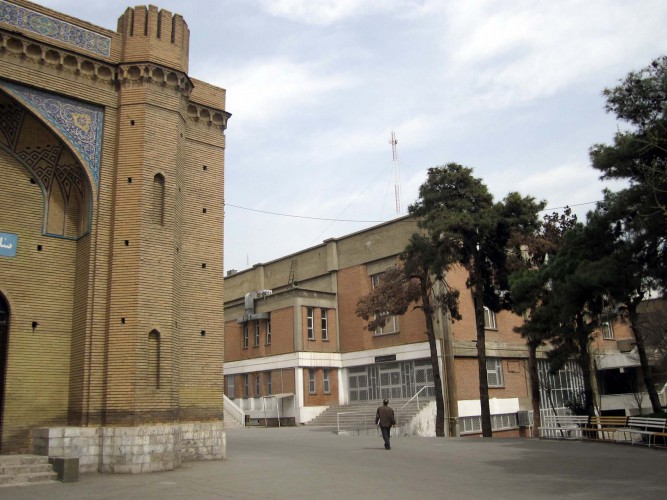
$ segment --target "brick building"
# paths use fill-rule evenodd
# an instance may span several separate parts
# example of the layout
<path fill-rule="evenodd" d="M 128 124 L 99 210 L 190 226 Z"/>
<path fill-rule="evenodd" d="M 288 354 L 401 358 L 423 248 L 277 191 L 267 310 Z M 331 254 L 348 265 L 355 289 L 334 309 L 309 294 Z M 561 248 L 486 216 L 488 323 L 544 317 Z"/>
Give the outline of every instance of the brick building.
<path fill-rule="evenodd" d="M 262 423 L 280 417 L 283 423 L 307 423 L 329 407 L 384 399 L 407 400 L 422 389 L 422 396 L 433 396 L 433 390 L 442 390 L 445 396 L 447 417 L 458 421 L 449 433 L 474 435 L 481 432 L 476 334 L 472 296 L 466 286 L 467 273 L 461 268 L 453 268 L 447 275 L 448 282 L 460 292 L 460 309 L 463 319 L 452 323 L 440 313 L 435 322 L 442 387 L 431 388 L 434 382 L 422 310 L 409 310 L 405 315 L 392 318 L 383 329 L 374 332 L 365 330 L 363 320 L 355 315 L 357 300 L 371 290 L 374 283 L 387 268 L 395 266 L 412 233 L 418 231 L 416 223 L 408 216 L 339 238 L 328 240 L 319 245 L 240 272 L 230 271 L 225 279 L 225 394 L 252 420 Z M 532 409 L 527 367 L 528 352 L 525 342 L 514 330 L 523 319 L 507 311 L 495 314 L 487 309 L 485 313 L 487 369 L 494 435 L 523 435 L 519 424 L 520 412 Z M 555 400 L 558 409 L 581 388 L 581 380 L 572 366 L 552 376 L 547 373 L 544 351 L 540 351 L 540 369 L 550 393 L 542 395 L 544 409 L 550 408 Z M 594 351 L 598 356 L 619 352 L 618 343 L 632 339 L 627 326 L 620 324 L 595 340 Z M 426 433 L 435 433 L 431 413 L 430 429 Z"/>
<path fill-rule="evenodd" d="M 0 449 L 2 453 L 35 452 L 79 457 L 81 470 L 128 472 L 172 469 L 186 459 L 219 458 L 225 455 L 222 421 L 223 305 L 223 172 L 226 124 L 225 91 L 188 76 L 189 30 L 184 18 L 153 6 L 129 8 L 119 18 L 117 31 L 111 31 L 22 0 L 0 0 L 0 315 Z"/>

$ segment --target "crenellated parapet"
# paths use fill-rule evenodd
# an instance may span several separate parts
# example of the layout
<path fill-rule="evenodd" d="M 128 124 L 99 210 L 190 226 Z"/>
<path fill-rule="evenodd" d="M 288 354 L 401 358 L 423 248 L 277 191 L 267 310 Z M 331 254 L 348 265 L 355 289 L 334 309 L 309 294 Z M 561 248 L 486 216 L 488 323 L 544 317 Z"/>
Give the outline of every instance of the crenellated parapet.
<path fill-rule="evenodd" d="M 126 63 L 146 61 L 171 68 L 186 73 L 188 72 L 189 44 L 189 29 L 182 16 L 177 14 L 173 15 L 169 11 L 150 5 L 130 8 L 119 18 L 117 30 L 122 36 L 122 47 L 121 60 Z"/>

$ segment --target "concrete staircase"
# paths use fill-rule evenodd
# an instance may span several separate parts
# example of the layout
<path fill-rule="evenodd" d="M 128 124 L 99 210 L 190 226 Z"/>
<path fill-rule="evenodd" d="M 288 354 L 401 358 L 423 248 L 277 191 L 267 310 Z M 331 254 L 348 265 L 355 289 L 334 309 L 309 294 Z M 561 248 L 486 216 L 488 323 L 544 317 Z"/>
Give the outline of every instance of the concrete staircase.
<path fill-rule="evenodd" d="M 6 487 L 28 485 L 57 482 L 57 475 L 54 471 L 46 456 L 28 455 L 0 455 L 0 488 Z"/>
<path fill-rule="evenodd" d="M 224 423 L 225 429 L 234 428 L 239 428 L 244 426 L 237 419 L 236 415 L 229 411 L 228 411 L 226 407 L 224 409 Z"/>
<path fill-rule="evenodd" d="M 375 429 L 375 416 L 378 407 L 382 405 L 382 401 L 368 401 L 361 403 L 356 403 L 348 405 L 336 405 L 330 407 L 317 417 L 306 424 L 308 426 L 316 426 L 331 427 L 335 430 L 337 426 L 338 413 L 342 413 L 339 417 L 341 431 L 357 430 L 362 429 Z M 390 405 L 394 410 L 397 423 L 397 427 L 404 427 L 431 401 L 420 397 L 418 409 L 416 400 L 412 401 L 402 408 L 406 404 L 408 400 L 391 400 Z"/>

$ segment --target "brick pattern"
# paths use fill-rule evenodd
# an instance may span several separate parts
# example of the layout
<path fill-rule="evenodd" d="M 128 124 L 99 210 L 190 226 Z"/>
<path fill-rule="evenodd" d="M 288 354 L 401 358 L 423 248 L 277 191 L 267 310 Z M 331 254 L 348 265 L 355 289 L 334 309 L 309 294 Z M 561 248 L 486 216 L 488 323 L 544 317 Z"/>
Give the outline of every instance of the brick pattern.
<path fill-rule="evenodd" d="M 20 162 L 0 147 L 1 190 L 0 231 L 19 235 L 18 256 L 0 259 L 0 292 L 11 309 L 1 451 L 28 451 L 31 427 L 129 425 L 222 420 L 224 303 L 223 294 L 224 158 L 226 119 L 225 90 L 187 78 L 189 31 L 182 17 L 150 6 L 127 10 L 120 18 L 121 33 L 115 33 L 21 0 L 13 3 L 111 38 L 110 56 L 98 58 L 67 43 L 30 32 L 7 32 L 0 22 L 0 78 L 104 109 L 98 184 L 81 165 L 78 171 L 90 188 L 90 232 L 76 241 L 45 236 L 44 196 Z M 57 137 L 48 124 L 19 130 L 22 147 L 38 148 Z M 164 178 L 162 221 L 155 220 L 155 175 Z M 159 332 L 159 384 L 151 372 L 155 369 L 154 351 L 149 348 L 151 332 Z M 50 215 L 73 216 L 54 202 Z"/>
<path fill-rule="evenodd" d="M 330 375 L 330 391 L 325 393 L 324 386 L 324 368 L 303 368 L 304 392 L 304 406 L 321 406 L 338 404 L 338 370 L 333 368 L 329 369 Z M 315 381 L 315 392 L 311 393 L 309 389 L 310 378 L 309 377 L 309 370 L 314 371 Z"/>

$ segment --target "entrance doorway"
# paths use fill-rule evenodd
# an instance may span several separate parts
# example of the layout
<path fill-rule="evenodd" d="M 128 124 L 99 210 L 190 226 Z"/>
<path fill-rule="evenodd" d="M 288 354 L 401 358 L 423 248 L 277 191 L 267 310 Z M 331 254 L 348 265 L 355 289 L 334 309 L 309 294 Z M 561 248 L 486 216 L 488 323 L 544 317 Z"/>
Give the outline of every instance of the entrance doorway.
<path fill-rule="evenodd" d="M 402 393 L 403 391 L 403 385 L 401 379 L 401 366 L 397 363 L 390 363 L 392 364 L 380 365 L 379 368 L 379 373 L 381 396 L 382 399 L 398 399 L 404 397 Z"/>
<path fill-rule="evenodd" d="M 4 397 L 6 382 L 6 375 L 8 348 L 9 324 L 9 307 L 4 297 L 0 293 L 0 454 L 2 451 L 3 424 L 4 408 Z"/>

